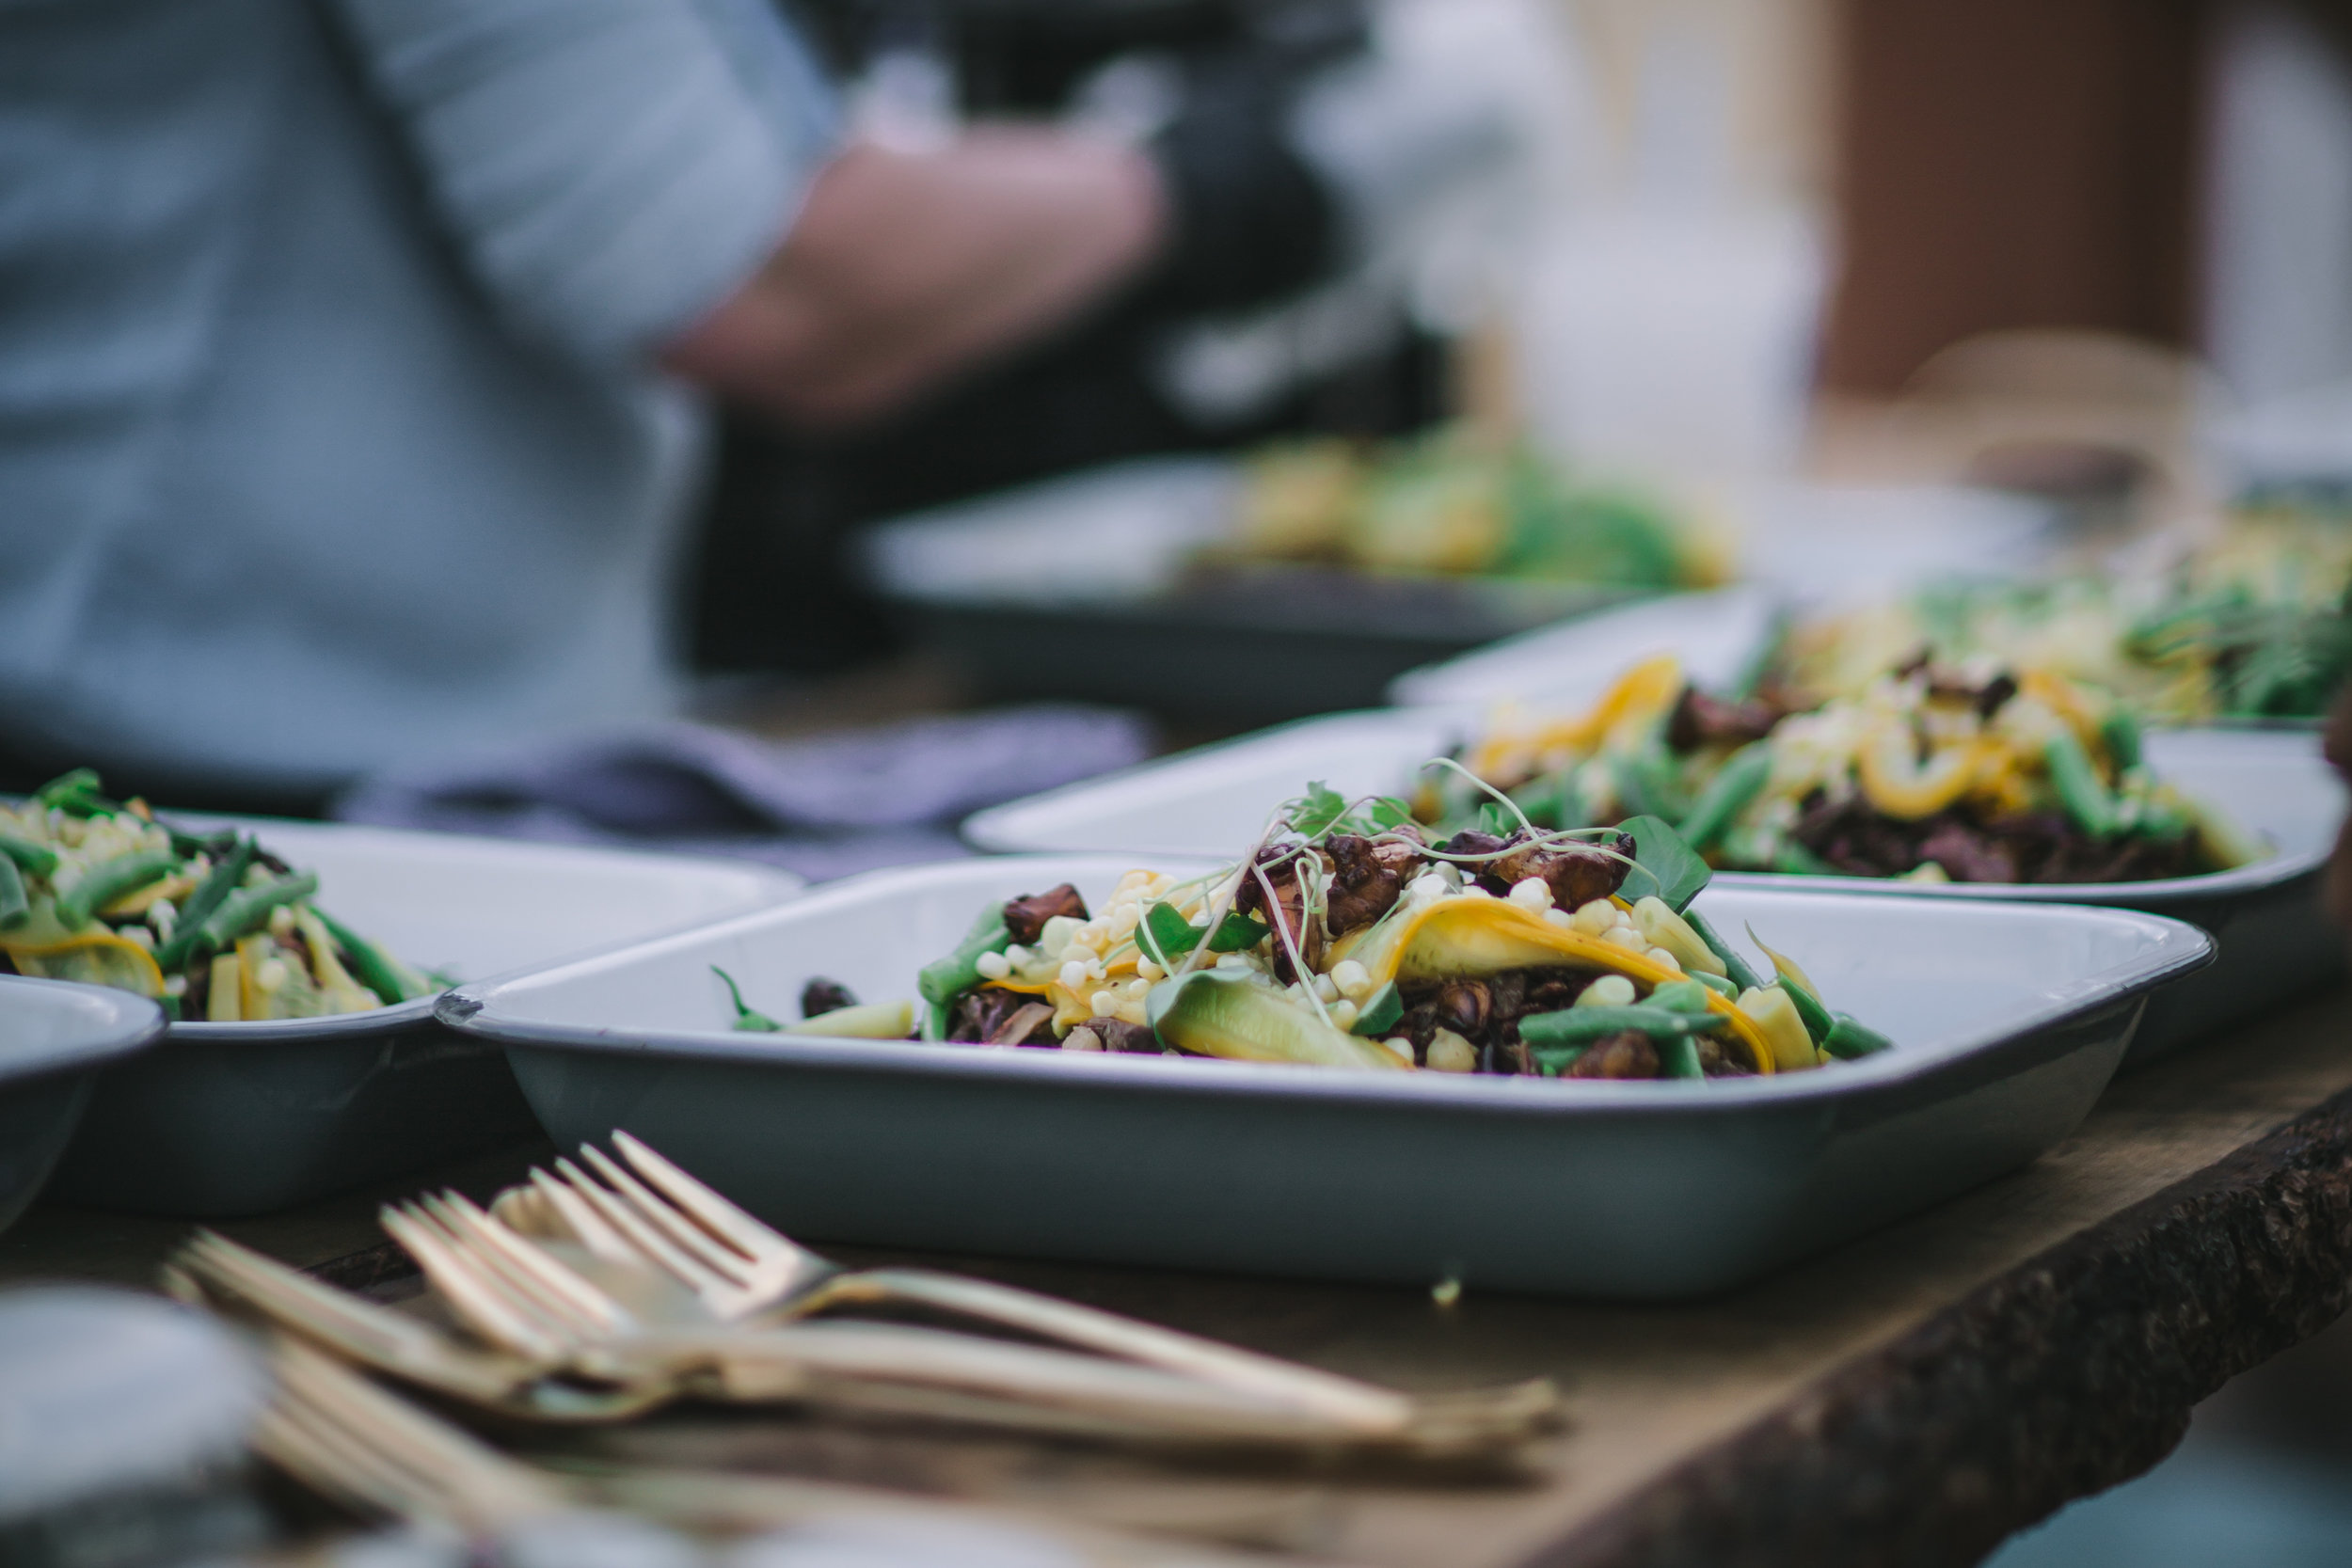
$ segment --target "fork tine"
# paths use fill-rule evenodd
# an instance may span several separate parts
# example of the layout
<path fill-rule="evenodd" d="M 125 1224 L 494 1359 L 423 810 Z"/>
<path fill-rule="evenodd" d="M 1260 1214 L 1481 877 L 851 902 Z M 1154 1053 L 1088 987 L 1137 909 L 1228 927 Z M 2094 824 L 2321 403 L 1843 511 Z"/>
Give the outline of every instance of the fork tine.
<path fill-rule="evenodd" d="M 644 1256 L 591 1206 L 559 1178 L 535 1165 L 531 1172 L 531 1184 L 591 1254 L 609 1263 L 642 1268 Z"/>
<path fill-rule="evenodd" d="M 431 1328 L 328 1286 L 215 1232 L 201 1229 L 175 1257 L 172 1264 L 196 1279 L 243 1298 L 281 1323 L 291 1323 L 362 1359 L 431 1359 L 439 1348 Z"/>
<path fill-rule="evenodd" d="M 283 1401 L 262 1415 L 251 1433 L 252 1448 L 264 1459 L 303 1484 L 339 1503 L 361 1513 L 388 1514 L 409 1521 L 444 1520 L 447 1516 L 434 1502 L 421 1496 L 407 1478 L 389 1472 L 377 1458 L 350 1442 L 342 1433 L 322 1426 L 312 1418 L 289 1407 L 292 1402 Z"/>
<path fill-rule="evenodd" d="M 509 1350 L 539 1361 L 561 1360 L 570 1347 L 532 1315 L 525 1315 L 477 1264 L 448 1244 L 423 1218 L 388 1205 L 379 1212 L 379 1223 L 411 1256 L 462 1320 L 484 1338 Z"/>
<path fill-rule="evenodd" d="M 387 1391 L 346 1368 L 292 1342 L 280 1341 L 273 1357 L 279 1390 L 272 1411 L 284 1417 L 293 1435 L 311 1442 L 319 1458 L 356 1486 L 373 1485 L 387 1499 L 405 1497 L 414 1515 L 438 1516 L 487 1532 L 525 1516 L 560 1507 L 562 1496 L 552 1482 Z"/>
<path fill-rule="evenodd" d="M 475 1240 L 436 1196 L 427 1196 L 405 1206 L 411 1217 L 432 1227 L 441 1242 L 472 1264 L 485 1287 L 498 1289 L 516 1312 L 531 1317 L 548 1332 L 573 1344 L 608 1337 L 603 1319 L 596 1311 L 576 1306 L 561 1290 L 548 1286 L 532 1271 L 494 1246 Z"/>
<path fill-rule="evenodd" d="M 675 1244 L 739 1287 L 747 1283 L 755 1266 L 752 1259 L 732 1250 L 686 1215 L 660 1197 L 594 1146 L 582 1144 L 581 1154 L 612 1189 L 645 1220 L 662 1231 Z"/>
<path fill-rule="evenodd" d="M 615 1128 L 611 1140 L 636 1171 L 703 1227 L 755 1260 L 786 1259 L 800 1263 L 807 1257 L 805 1250 L 761 1222 L 627 1132 Z"/>
<path fill-rule="evenodd" d="M 558 1173 L 569 1186 L 633 1245 L 639 1254 L 638 1264 L 648 1259 L 700 1296 L 732 1288 L 729 1282 L 682 1252 L 623 1201 L 565 1158 L 555 1162 Z"/>
<path fill-rule="evenodd" d="M 501 1258 L 550 1294 L 555 1295 L 606 1335 L 633 1333 L 638 1326 L 634 1319 L 618 1302 L 544 1250 L 522 1238 L 453 1189 L 441 1194 L 437 1201 L 445 1227 L 452 1227 Z"/>

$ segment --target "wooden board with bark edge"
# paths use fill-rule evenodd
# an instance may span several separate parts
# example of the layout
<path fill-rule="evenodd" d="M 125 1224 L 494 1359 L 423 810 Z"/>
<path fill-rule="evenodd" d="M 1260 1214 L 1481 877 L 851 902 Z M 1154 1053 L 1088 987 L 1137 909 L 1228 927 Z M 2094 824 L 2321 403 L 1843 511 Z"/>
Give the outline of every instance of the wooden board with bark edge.
<path fill-rule="evenodd" d="M 2343 1309 L 2352 1276 L 2352 990 L 2267 1019 L 2116 1085 L 2078 1134 L 2027 1170 L 1745 1290 L 1704 1303 L 1661 1307 L 1595 1306 L 1467 1291 L 1450 1309 L 1417 1292 L 959 1258 L 958 1265 L 1409 1387 L 1435 1388 L 1549 1372 L 1565 1384 L 1576 1422 L 1512 1480 L 1164 1467 L 1086 1450 L 694 1411 L 569 1445 L 615 1457 L 782 1469 L 1048 1507 L 1111 1522 L 1186 1528 L 1270 1548 L 1376 1564 L 1961 1564 L 2070 1499 L 2139 1473 L 2177 1441 L 2190 1406 L 2231 1376 L 2318 1330 Z M 139 1278 L 180 1233 L 168 1223 L 45 1210 L 0 1243 L 0 1279 L 60 1274 Z M 387 1269 L 364 1203 L 349 1200 L 223 1228 L 355 1285 Z M 493 1160 L 462 1173 L 477 1188 L 516 1163 Z"/>

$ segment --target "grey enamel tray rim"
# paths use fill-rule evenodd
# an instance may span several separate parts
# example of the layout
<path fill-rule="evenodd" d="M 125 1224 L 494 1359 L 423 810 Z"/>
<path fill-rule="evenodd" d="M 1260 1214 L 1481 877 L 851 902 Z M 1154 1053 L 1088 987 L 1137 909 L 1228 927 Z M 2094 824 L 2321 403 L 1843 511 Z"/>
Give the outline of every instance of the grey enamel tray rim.
<path fill-rule="evenodd" d="M 2200 928 L 2164 916 L 2087 906 L 2075 911 L 2081 919 L 2137 928 L 2155 940 L 2137 960 L 2090 974 L 2009 1009 L 1970 1033 L 1814 1071 L 1709 1082 L 1705 1086 L 1649 1082 L 1592 1083 L 1433 1073 L 1390 1074 L 1219 1061 L 800 1037 L 787 1043 L 721 1029 L 627 1029 L 544 1023 L 501 1011 L 498 993 L 513 987 L 548 988 L 611 959 L 611 954 L 456 990 L 442 997 L 437 1014 L 448 1027 L 514 1046 L 641 1056 L 659 1055 L 977 1079 L 1009 1077 L 1154 1092 L 1173 1087 L 1209 1096 L 1276 1093 L 1316 1101 L 1431 1102 L 1538 1116 L 1638 1112 L 1732 1114 L 1759 1104 L 1849 1098 L 1861 1091 L 1901 1087 L 2125 1002 L 2211 963 L 2217 948 Z M 778 910 L 743 916 L 626 947 L 631 957 L 704 946 L 752 931 L 787 911 Z M 834 893 L 854 894 L 910 873 L 895 868 L 835 883 L 789 907 L 795 919 L 817 913 Z M 1080 857 L 1050 856 L 1058 866 Z M 1826 903 L 1837 895 L 1804 895 Z"/>
<path fill-rule="evenodd" d="M 128 991 L 80 983 L 0 974 L 0 1010 L 27 1004 L 49 1010 L 87 1013 L 90 1027 L 39 1051 L 0 1052 L 0 1086 L 104 1064 L 146 1050 L 166 1035 L 166 1019 L 157 1004 Z"/>
<path fill-rule="evenodd" d="M 2272 855 L 2244 866 L 2186 877 L 2108 883 L 1918 883 L 1891 879 L 1746 871 L 1717 871 L 1715 885 L 1761 891 L 1796 890 L 1933 898 L 2105 905 L 2122 901 L 2161 903 L 2262 891 L 2307 875 L 2327 863 L 2327 850 L 2284 854 L 2273 847 Z M 973 847 L 991 853 L 1098 853 L 1100 849 L 1072 849 L 1003 838 L 998 824 L 1005 816 L 1046 806 L 1063 799 L 1084 799 L 1135 778 L 1199 765 L 1212 765 L 1218 754 L 1243 751 L 1302 730 L 1329 726 L 1375 725 L 1384 720 L 1414 734 L 1452 731 L 1466 738 L 1481 726 L 1480 709 L 1435 708 L 1367 709 L 1314 716 L 1256 730 L 983 809 L 965 818 L 959 831 Z M 2220 745 L 2239 743 L 2251 735 L 2317 738 L 2312 729 L 2214 725 L 2150 732 L 2170 737 L 2216 736 Z M 1293 784 L 1290 798 L 1303 792 L 1311 774 Z M 1282 801 L 1271 799 L 1265 806 L 1269 814 Z M 1156 853 L 1146 845 L 1136 853 Z"/>
<path fill-rule="evenodd" d="M 368 1011 L 309 1018 L 216 1022 L 199 1020 L 168 1021 L 172 1039 L 215 1042 L 292 1043 L 391 1035 L 431 1021 L 444 991 Z M 507 850 L 531 842 L 478 835 L 266 817 L 166 812 L 158 818 L 183 830 L 232 825 L 263 839 L 275 828 L 290 826 L 306 832 L 353 827 L 373 835 L 413 836 L 456 846 L 473 843 Z M 684 862 L 730 870 L 759 872 L 773 883 L 773 900 L 787 903 L 806 885 L 801 879 L 774 868 L 707 855 L 676 855 L 626 847 L 564 845 L 554 847 L 647 862 Z M 538 965 L 516 965 L 471 983 L 486 984 L 534 971 Z M 582 957 L 667 933 L 660 929 L 644 937 L 619 939 L 583 953 Z M 689 919 L 667 929 L 686 930 L 704 922 Z"/>

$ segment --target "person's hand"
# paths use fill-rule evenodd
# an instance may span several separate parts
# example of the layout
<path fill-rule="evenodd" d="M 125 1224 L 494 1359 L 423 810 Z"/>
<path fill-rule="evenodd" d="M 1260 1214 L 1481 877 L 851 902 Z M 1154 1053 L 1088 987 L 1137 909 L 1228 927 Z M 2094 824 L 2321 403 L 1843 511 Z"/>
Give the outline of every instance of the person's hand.
<path fill-rule="evenodd" d="M 1165 198 L 1154 166 L 1138 151 L 1051 131 L 1005 128 L 973 132 L 937 152 L 903 153 L 863 145 L 847 150 L 821 172 L 784 243 L 756 277 L 667 349 L 662 361 L 672 372 L 801 424 L 844 424 L 882 413 L 987 358 L 1054 330 L 1140 271 L 1158 248 L 1167 225 Z"/>

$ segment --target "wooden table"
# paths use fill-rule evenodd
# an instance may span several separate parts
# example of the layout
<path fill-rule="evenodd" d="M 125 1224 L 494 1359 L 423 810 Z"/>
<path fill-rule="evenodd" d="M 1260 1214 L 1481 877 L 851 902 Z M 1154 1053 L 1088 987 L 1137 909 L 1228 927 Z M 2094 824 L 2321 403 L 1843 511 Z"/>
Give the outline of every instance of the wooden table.
<path fill-rule="evenodd" d="M 2230 1377 L 2309 1336 L 2344 1310 L 2352 1278 L 2352 990 L 2291 1010 L 2116 1085 L 2078 1134 L 2026 1171 L 1733 1295 L 1688 1307 L 1624 1307 L 1470 1293 L 1448 1308 L 1422 1292 L 960 1259 L 965 1267 L 1417 1389 L 1552 1374 L 1568 1389 L 1575 1421 L 1517 1478 L 1444 1478 L 1168 1469 L 1081 1450 L 823 1426 L 772 1414 L 691 1413 L 585 1443 L 601 1453 L 757 1465 L 1043 1506 L 1129 1524 L 1177 1523 L 1297 1554 L 1375 1565 L 1971 1563 L 2008 1533 L 2155 1463 L 2181 1435 L 2189 1407 Z M 0 1279 L 59 1275 L 144 1282 L 183 1226 L 40 1209 L 0 1243 Z M 223 1226 L 230 1234 L 356 1285 L 393 1268 L 363 1195 L 302 1212 Z M 509 1178 L 534 1151 L 524 1150 L 437 1174 L 481 1193 Z"/>

